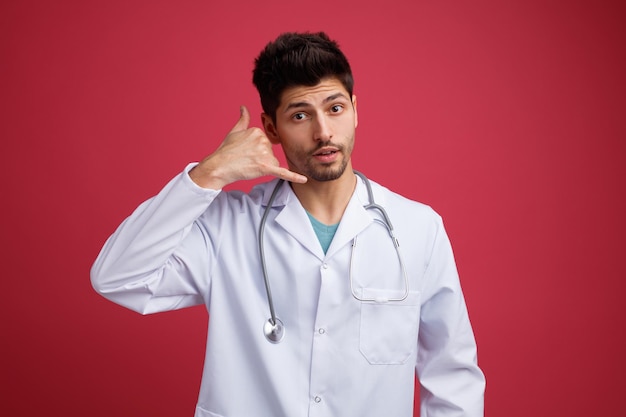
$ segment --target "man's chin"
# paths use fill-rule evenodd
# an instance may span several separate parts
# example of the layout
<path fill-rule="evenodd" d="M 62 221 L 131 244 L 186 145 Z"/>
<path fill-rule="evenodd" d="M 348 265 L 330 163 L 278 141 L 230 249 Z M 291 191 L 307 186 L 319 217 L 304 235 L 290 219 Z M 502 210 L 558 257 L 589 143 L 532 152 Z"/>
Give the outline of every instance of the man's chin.
<path fill-rule="evenodd" d="M 320 182 L 324 182 L 337 180 L 342 176 L 345 171 L 346 166 L 344 165 L 340 167 L 324 167 L 312 170 L 308 170 L 310 171 L 304 174 L 313 180 Z"/>

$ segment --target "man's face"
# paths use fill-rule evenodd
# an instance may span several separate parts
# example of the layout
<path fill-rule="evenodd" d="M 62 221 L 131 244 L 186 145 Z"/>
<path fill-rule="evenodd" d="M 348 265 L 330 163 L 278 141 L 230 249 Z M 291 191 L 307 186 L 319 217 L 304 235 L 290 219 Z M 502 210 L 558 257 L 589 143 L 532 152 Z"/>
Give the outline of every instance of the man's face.
<path fill-rule="evenodd" d="M 354 144 L 355 130 L 358 123 L 356 108 L 356 97 L 350 97 L 344 86 L 335 77 L 322 80 L 318 85 L 312 87 L 300 86 L 289 88 L 283 92 L 280 105 L 277 109 L 275 122 L 267 115 L 263 114 L 263 121 L 267 136 L 272 142 L 281 144 L 290 170 L 300 173 L 316 181 L 328 181 L 338 179 L 351 164 L 350 159 Z"/>

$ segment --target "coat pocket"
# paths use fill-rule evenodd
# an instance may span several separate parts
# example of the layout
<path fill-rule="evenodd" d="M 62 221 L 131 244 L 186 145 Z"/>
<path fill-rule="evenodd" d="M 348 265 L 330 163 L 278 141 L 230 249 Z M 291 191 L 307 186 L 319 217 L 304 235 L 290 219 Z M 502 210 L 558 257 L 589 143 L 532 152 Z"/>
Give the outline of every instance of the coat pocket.
<path fill-rule="evenodd" d="M 420 293 L 416 291 L 410 291 L 406 299 L 399 301 L 361 301 L 360 344 L 360 351 L 370 364 L 384 364 L 389 365 L 405 363 L 417 348 L 420 308 Z M 389 290 L 372 289 L 364 288 L 362 292 L 363 299 L 382 300 L 389 296 Z"/>

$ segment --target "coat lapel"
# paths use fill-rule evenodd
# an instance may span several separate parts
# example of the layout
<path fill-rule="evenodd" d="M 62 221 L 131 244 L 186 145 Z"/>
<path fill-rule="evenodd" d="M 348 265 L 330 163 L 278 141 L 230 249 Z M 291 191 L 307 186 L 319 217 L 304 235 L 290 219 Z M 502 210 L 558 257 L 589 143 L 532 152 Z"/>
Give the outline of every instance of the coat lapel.
<path fill-rule="evenodd" d="M 365 210 L 364 205 L 368 203 L 365 187 L 360 178 L 358 178 L 356 189 L 351 198 L 345 211 L 336 233 L 326 255 L 329 257 L 339 250 L 352 240 L 373 222 L 371 215 Z"/>
<path fill-rule="evenodd" d="M 321 260 L 332 255 L 339 250 L 373 222 L 372 216 L 365 210 L 364 205 L 368 204 L 365 186 L 359 177 L 356 189 L 349 202 L 336 233 L 326 255 L 324 253 L 305 211 L 288 183 L 284 183 L 278 193 L 273 203 L 273 207 L 283 207 L 274 219 L 280 226 L 310 252 Z M 276 181 L 272 181 L 266 190 L 263 203 L 267 205 L 271 193 L 274 188 Z"/>
<path fill-rule="evenodd" d="M 324 254 L 320 244 L 316 236 L 306 212 L 302 206 L 288 183 L 284 183 L 278 193 L 273 203 L 273 207 L 278 208 L 282 207 L 276 217 L 275 222 L 294 238 L 305 248 L 314 255 L 321 260 L 324 259 Z M 266 191 L 263 204 L 267 205 L 271 192 L 275 186 L 270 186 Z M 275 184 L 274 180 L 271 184 Z M 268 223 L 272 220 L 268 219 Z"/>

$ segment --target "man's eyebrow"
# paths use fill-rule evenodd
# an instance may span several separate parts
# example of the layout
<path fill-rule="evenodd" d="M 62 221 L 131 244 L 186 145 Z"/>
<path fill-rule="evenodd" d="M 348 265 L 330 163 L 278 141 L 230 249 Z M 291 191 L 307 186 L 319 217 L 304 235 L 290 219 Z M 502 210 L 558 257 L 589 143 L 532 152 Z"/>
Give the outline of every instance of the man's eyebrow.
<path fill-rule="evenodd" d="M 325 104 L 331 101 L 333 101 L 339 98 L 343 98 L 347 100 L 348 100 L 344 93 L 340 92 L 337 93 L 332 95 L 324 99 L 323 103 Z"/>
<path fill-rule="evenodd" d="M 285 113 L 292 109 L 297 108 L 303 108 L 312 107 L 312 105 L 308 102 L 294 102 L 288 104 L 284 111 Z M 333 94 L 324 99 L 322 103 L 325 104 L 329 102 L 333 101 L 339 98 L 343 98 L 347 100 L 349 100 L 348 99 L 344 93 L 340 92 Z"/>

